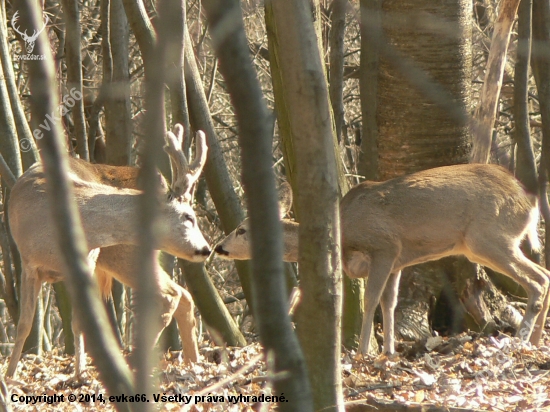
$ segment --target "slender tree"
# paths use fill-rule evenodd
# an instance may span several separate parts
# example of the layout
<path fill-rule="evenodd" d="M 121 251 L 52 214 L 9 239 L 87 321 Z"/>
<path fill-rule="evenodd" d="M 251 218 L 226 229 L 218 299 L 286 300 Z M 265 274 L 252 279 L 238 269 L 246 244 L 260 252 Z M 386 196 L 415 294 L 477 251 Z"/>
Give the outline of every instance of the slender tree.
<path fill-rule="evenodd" d="M 287 400 L 279 402 L 279 408 L 284 411 L 305 411 L 312 410 L 311 394 L 304 360 L 288 315 L 288 305 L 282 259 L 282 234 L 278 210 L 271 151 L 271 130 L 268 111 L 250 59 L 239 3 L 233 0 L 210 0 L 204 2 L 211 26 L 210 31 L 220 62 L 220 70 L 224 77 L 235 109 L 239 127 L 240 146 L 242 150 L 243 178 L 249 206 L 249 216 L 251 222 L 254 314 L 268 358 L 274 358 L 274 374 L 287 373 L 287 377 L 276 378 L 273 383 L 276 393 L 284 394 Z"/>
<path fill-rule="evenodd" d="M 63 0 L 63 13 L 66 29 L 65 43 L 66 49 L 67 81 L 67 86 L 68 92 L 74 89 L 83 96 L 82 57 L 81 55 L 81 34 L 79 6 L 77 0 Z M 76 144 L 76 153 L 83 159 L 88 160 L 90 159 L 88 147 L 87 128 L 84 110 L 84 103 L 83 99 L 75 99 L 74 106 L 71 111 L 73 121 L 75 129 Z"/>
<path fill-rule="evenodd" d="M 299 189 L 296 203 L 300 221 L 299 258 L 302 294 L 302 303 L 296 314 L 298 334 L 306 356 L 316 410 L 344 410 L 340 378 L 340 346 L 341 278 L 339 248 L 340 239 L 338 211 L 338 169 L 334 148 L 334 138 L 326 80 L 315 35 L 311 4 L 305 1 L 271 1 L 268 5 L 273 11 L 274 40 L 279 44 L 277 57 L 281 73 L 277 80 L 283 83 L 284 101 L 288 109 L 285 127 L 290 130 L 294 149 L 296 177 L 294 183 Z"/>

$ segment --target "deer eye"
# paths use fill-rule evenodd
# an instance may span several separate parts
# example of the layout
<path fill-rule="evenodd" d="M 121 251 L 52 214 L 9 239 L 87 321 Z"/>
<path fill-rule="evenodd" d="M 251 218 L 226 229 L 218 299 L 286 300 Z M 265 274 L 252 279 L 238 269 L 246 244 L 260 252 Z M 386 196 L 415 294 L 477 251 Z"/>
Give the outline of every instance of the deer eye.
<path fill-rule="evenodd" d="M 242 235 L 246 233 L 246 230 L 245 229 L 241 227 L 242 228 L 238 228 L 236 232 L 237 235 Z"/>
<path fill-rule="evenodd" d="M 194 226 L 195 222 L 195 220 L 193 216 L 189 214 L 185 214 L 184 217 L 184 221 L 189 224 L 189 225 Z"/>

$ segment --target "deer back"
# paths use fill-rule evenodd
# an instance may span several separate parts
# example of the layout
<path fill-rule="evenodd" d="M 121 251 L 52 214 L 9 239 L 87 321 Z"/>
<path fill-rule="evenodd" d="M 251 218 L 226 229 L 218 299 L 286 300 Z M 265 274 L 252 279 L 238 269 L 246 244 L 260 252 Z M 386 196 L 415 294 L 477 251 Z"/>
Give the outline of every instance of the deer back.
<path fill-rule="evenodd" d="M 340 207 L 342 227 L 342 245 L 345 267 L 348 263 L 348 269 L 358 263 L 358 256 L 362 255 L 363 263 L 368 265 L 371 258 L 378 253 L 390 250 L 397 255 L 393 270 L 399 270 L 403 267 L 451 255 L 462 254 L 469 256 L 467 238 L 475 232 L 516 238 L 519 243 L 526 234 L 537 204 L 537 196 L 528 193 L 510 173 L 500 166 L 472 164 L 451 166 L 432 169 L 378 183 L 374 182 L 365 182 L 351 189 L 342 200 Z M 363 270 L 351 271 L 350 275 Z"/>

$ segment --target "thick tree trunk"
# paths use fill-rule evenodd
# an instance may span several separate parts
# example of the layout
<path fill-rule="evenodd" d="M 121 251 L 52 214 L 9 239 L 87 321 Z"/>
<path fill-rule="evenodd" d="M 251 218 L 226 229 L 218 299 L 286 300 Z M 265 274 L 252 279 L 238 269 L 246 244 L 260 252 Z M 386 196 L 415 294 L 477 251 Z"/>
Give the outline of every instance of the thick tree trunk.
<path fill-rule="evenodd" d="M 403 72 L 383 55 L 381 60 L 378 93 L 377 112 L 380 179 L 384 180 L 428 168 L 467 162 L 469 130 L 466 120 L 458 121 L 444 108 L 427 97 L 428 89 L 415 87 L 410 73 Z M 471 48 L 471 23 L 469 2 L 462 0 L 444 2 L 387 0 L 383 4 L 383 25 L 388 44 L 383 44 L 381 48 L 392 48 L 403 54 L 403 58 L 422 71 L 436 84 L 450 94 L 455 104 L 467 113 L 470 109 L 470 90 L 472 63 Z M 415 25 L 415 16 L 419 17 L 423 13 L 429 13 L 426 18 L 447 20 L 448 35 L 444 36 L 425 25 Z"/>
<path fill-rule="evenodd" d="M 470 83 L 472 64 L 470 40 L 471 23 L 468 1 L 458 0 L 453 2 L 403 1 L 386 0 L 382 5 L 382 33 L 374 37 L 388 42 L 378 45 L 371 45 L 367 50 L 370 56 L 364 67 L 371 70 L 375 63 L 374 50 L 381 51 L 377 95 L 376 112 L 379 158 L 379 175 L 382 180 L 428 168 L 467 162 L 469 129 L 466 117 L 459 114 L 470 112 Z M 449 295 L 443 263 L 435 262 L 423 266 L 404 269 L 402 277 L 398 305 L 396 311 L 396 334 L 405 339 L 418 339 L 430 335 L 430 324 L 429 313 L 434 295 L 438 302 L 443 292 L 454 302 L 450 306 L 460 319 L 460 305 L 456 306 L 456 294 Z M 433 25 L 419 25 L 414 23 L 419 16 L 428 19 L 446 20 L 447 33 L 445 37 L 433 29 Z M 377 19 L 365 15 L 365 34 L 376 33 Z M 368 110 L 364 113 L 370 116 L 365 121 L 372 122 L 371 109 L 365 106 Z M 451 104 L 458 106 L 455 112 L 448 111 Z M 365 91 L 372 93 L 373 86 L 365 85 Z"/>

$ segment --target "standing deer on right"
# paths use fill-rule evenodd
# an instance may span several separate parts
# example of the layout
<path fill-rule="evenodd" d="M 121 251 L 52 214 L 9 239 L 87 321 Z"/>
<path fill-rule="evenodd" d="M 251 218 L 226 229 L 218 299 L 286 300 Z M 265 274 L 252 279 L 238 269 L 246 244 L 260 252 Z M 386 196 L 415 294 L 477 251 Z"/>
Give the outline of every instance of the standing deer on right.
<path fill-rule="evenodd" d="M 463 255 L 472 261 L 509 276 L 524 288 L 528 296 L 525 314 L 516 335 L 536 345 L 540 342 L 550 302 L 550 272 L 526 258 L 520 248 L 521 241 L 527 236 L 535 249 L 540 247 L 537 230 L 539 216 L 537 195 L 529 192 L 505 169 L 497 165 L 469 164 L 443 167 L 423 171 L 381 182 L 364 182 L 351 189 L 340 202 L 342 259 L 344 272 L 351 278 L 366 278 L 364 311 L 359 353 L 367 354 L 374 313 L 379 302 L 382 308 L 385 352 L 391 354 L 395 352 L 394 320 L 401 270 L 410 266 L 454 255 Z M 251 259 L 246 220 L 216 246 L 215 251 L 221 257 L 227 259 Z M 297 261 L 297 250 L 286 250 L 298 245 L 296 223 L 284 220 L 283 225 L 286 261 Z"/>

